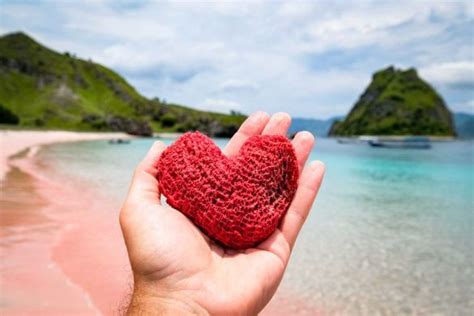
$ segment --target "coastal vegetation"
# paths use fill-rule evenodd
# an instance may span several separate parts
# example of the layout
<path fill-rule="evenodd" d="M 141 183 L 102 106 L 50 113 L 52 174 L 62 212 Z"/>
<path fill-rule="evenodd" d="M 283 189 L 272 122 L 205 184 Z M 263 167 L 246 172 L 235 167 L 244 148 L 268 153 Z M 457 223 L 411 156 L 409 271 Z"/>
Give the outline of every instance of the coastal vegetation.
<path fill-rule="evenodd" d="M 361 96 L 344 120 L 334 122 L 329 132 L 330 136 L 380 135 L 422 135 L 445 136 L 455 136 L 455 130 L 452 115 L 440 95 L 426 82 L 419 77 L 415 69 L 399 70 L 391 66 L 375 73 L 370 84 Z"/>
<path fill-rule="evenodd" d="M 12 112 L 11 111 L 0 104 L 0 124 L 8 124 L 17 125 L 19 122 L 19 118 Z"/>
<path fill-rule="evenodd" d="M 59 53 L 40 44 L 26 34 L 19 32 L 0 36 L 0 109 L 1 123 L 14 124 L 25 127 L 52 129 L 108 131 L 124 131 L 131 134 L 150 136 L 153 132 L 182 132 L 190 130 L 197 130 L 215 137 L 232 135 L 246 117 L 240 113 L 225 114 L 202 111 L 175 104 L 169 104 L 157 98 L 149 99 L 141 95 L 122 77 L 112 70 L 90 60 L 83 60 L 68 52 Z"/>

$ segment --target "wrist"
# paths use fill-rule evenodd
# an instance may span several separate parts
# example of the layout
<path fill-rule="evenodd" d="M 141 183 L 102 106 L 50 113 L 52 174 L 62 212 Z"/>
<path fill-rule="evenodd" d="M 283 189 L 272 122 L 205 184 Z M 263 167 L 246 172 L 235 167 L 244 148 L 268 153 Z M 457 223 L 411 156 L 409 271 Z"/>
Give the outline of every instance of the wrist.
<path fill-rule="evenodd" d="M 180 292 L 165 289 L 155 283 L 153 284 L 148 284 L 141 282 L 137 282 L 134 287 L 134 291 L 126 314 L 130 316 L 139 315 L 210 315 L 207 311 L 188 296 Z"/>

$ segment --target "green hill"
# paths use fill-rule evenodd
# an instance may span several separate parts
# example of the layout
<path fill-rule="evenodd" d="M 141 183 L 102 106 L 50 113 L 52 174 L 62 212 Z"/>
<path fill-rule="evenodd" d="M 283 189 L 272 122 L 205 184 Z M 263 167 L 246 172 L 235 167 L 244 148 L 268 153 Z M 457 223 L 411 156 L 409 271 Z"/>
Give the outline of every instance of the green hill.
<path fill-rule="evenodd" d="M 379 135 L 422 135 L 455 136 L 455 131 L 452 116 L 440 95 L 427 83 L 420 78 L 415 69 L 399 70 L 391 66 L 374 74 L 370 84 L 343 121 L 335 122 L 331 128 L 329 136 Z"/>
<path fill-rule="evenodd" d="M 16 116 L 19 126 L 59 129 L 84 130 L 108 130 L 125 131 L 132 134 L 151 135 L 152 131 L 176 131 L 199 130 L 212 136 L 228 136 L 234 133 L 245 117 L 241 115 L 230 115 L 200 111 L 177 105 L 164 103 L 156 98 L 151 100 L 142 96 L 118 74 L 107 68 L 91 61 L 82 60 L 68 53 L 61 54 L 43 46 L 22 32 L 0 36 L 0 123 L 14 123 Z"/>

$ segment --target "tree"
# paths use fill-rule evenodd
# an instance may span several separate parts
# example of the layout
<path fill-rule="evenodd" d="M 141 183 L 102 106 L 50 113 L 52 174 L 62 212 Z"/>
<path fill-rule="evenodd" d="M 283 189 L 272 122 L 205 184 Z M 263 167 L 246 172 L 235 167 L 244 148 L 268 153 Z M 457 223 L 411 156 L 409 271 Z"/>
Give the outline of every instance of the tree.
<path fill-rule="evenodd" d="M 2 105 L 0 103 L 0 123 L 5 124 L 11 124 L 15 125 L 19 124 L 19 117 L 12 112 L 8 109 Z"/>
<path fill-rule="evenodd" d="M 170 113 L 165 113 L 161 118 L 161 123 L 163 127 L 173 127 L 176 123 L 177 119 L 176 116 Z"/>

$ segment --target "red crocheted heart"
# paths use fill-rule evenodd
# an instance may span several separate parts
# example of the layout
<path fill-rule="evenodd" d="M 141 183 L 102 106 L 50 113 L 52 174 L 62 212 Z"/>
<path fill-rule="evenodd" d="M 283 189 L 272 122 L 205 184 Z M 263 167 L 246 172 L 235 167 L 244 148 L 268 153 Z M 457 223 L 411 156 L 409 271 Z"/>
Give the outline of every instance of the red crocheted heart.
<path fill-rule="evenodd" d="M 271 235 L 278 225 L 280 220 L 288 208 L 297 188 L 298 166 L 293 147 L 285 136 L 269 135 L 254 136 L 248 139 L 235 157 L 226 157 L 210 138 L 198 132 L 185 134 L 163 152 L 158 161 L 158 177 L 160 191 L 167 199 L 167 203 L 184 214 L 208 236 L 226 246 L 237 249 L 247 248 L 256 245 Z"/>

